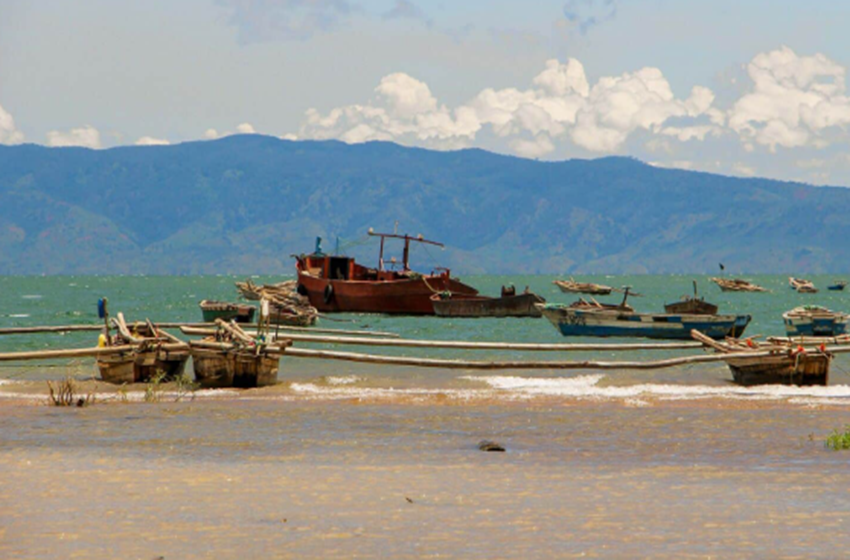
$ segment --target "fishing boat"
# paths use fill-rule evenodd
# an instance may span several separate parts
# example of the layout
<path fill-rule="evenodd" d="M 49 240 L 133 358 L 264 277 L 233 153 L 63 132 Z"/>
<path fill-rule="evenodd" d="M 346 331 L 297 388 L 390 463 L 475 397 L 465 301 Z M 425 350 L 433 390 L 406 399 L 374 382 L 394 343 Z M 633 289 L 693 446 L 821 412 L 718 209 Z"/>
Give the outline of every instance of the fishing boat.
<path fill-rule="evenodd" d="M 704 298 L 700 298 L 698 294 L 697 283 L 693 280 L 694 296 L 683 296 L 680 301 L 670 303 L 665 305 L 665 312 L 669 314 L 699 314 L 716 315 L 719 309 L 716 305 L 706 302 Z"/>
<path fill-rule="evenodd" d="M 564 293 L 578 293 L 594 295 L 609 295 L 615 288 L 606 285 L 591 283 L 576 282 L 572 276 L 569 280 L 556 280 L 552 282 Z"/>
<path fill-rule="evenodd" d="M 491 317 L 542 317 L 540 312 L 534 305 L 545 303 L 545 299 L 538 295 L 527 291 L 518 295 L 513 287 L 503 288 L 501 297 L 490 297 L 478 295 L 453 294 L 449 292 L 444 292 L 431 296 L 435 314 L 441 317 L 466 317 L 470 318 Z"/>
<path fill-rule="evenodd" d="M 234 320 L 238 323 L 252 323 L 256 309 L 253 305 L 206 300 L 202 300 L 199 304 L 201 309 L 204 322 L 215 322 L 216 319 L 222 319 L 226 321 Z"/>
<path fill-rule="evenodd" d="M 323 312 L 353 312 L 434 315 L 435 311 L 431 298 L 433 294 L 447 291 L 455 295 L 477 295 L 478 291 L 452 277 L 448 268 L 437 269 L 427 276 L 411 270 L 409 259 L 411 243 L 443 247 L 443 244 L 416 236 L 370 232 L 369 236 L 380 238 L 380 250 L 377 268 L 369 268 L 357 263 L 354 258 L 340 255 L 333 256 L 324 254 L 321 250 L 321 238 L 317 239 L 316 249 L 312 254 L 296 256 L 296 267 L 298 275 L 298 292 L 308 298 L 312 306 Z M 384 256 L 385 241 L 390 240 L 403 240 L 403 257 L 400 269 L 393 269 L 395 261 L 391 258 L 389 270 L 385 265 Z"/>
<path fill-rule="evenodd" d="M 745 280 L 736 278 L 722 278 L 714 277 L 709 279 L 718 285 L 723 292 L 767 292 L 768 290 L 763 287 Z"/>
<path fill-rule="evenodd" d="M 112 346 L 131 346 L 127 351 L 99 356 L 96 363 L 102 379 L 107 382 L 117 384 L 146 382 L 157 378 L 163 381 L 169 381 L 182 376 L 189 356 L 189 347 L 174 336 L 159 330 L 149 322 L 135 325 L 132 331 L 128 328 L 122 314 L 118 313 L 115 323 L 119 333 L 114 336 L 106 335 L 105 344 Z"/>
<path fill-rule="evenodd" d="M 694 330 L 692 337 L 717 352 L 730 355 L 725 361 L 731 372 L 734 382 L 746 386 L 772 384 L 801 385 L 827 385 L 829 380 L 829 370 L 833 356 L 825 350 L 825 346 L 807 349 L 793 344 L 767 343 L 758 343 L 751 340 L 743 341 L 731 339 L 721 342 L 713 340 Z"/>
<path fill-rule="evenodd" d="M 789 284 L 791 288 L 795 290 L 799 293 L 817 293 L 818 291 L 812 282 L 808 280 L 791 277 L 789 277 Z"/>
<path fill-rule="evenodd" d="M 834 281 L 836 282 L 831 285 L 829 285 L 827 289 L 831 291 L 843 291 L 847 285 L 847 281 Z"/>
<path fill-rule="evenodd" d="M 696 330 L 714 339 L 719 339 L 728 336 L 740 336 L 751 320 L 750 315 L 676 314 L 657 314 L 637 313 L 630 309 L 624 309 L 630 290 L 626 288 L 623 302 L 617 308 L 607 307 L 569 306 L 561 304 L 536 305 L 545 317 L 565 336 L 624 337 L 641 337 L 663 339 L 691 339 L 690 330 Z"/>
<path fill-rule="evenodd" d="M 822 306 L 807 305 L 795 308 L 783 314 L 783 318 L 787 335 L 791 337 L 800 336 L 812 336 L 835 337 L 847 333 L 847 327 L 850 316 L 844 313 L 832 311 Z"/>
<path fill-rule="evenodd" d="M 252 338 L 242 331 L 236 323 L 226 323 L 218 319 L 219 330 L 216 334 L 201 340 L 189 342 L 196 382 L 203 388 L 220 388 L 224 387 L 245 388 L 263 387 L 276 384 L 280 357 L 292 341 L 277 340 L 273 346 Z"/>

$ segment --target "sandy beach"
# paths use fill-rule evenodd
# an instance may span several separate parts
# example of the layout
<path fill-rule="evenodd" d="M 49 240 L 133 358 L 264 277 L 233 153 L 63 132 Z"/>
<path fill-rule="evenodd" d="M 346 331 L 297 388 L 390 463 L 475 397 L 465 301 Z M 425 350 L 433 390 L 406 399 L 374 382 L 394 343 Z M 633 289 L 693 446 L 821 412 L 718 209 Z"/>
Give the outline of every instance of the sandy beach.
<path fill-rule="evenodd" d="M 842 427 L 848 417 L 843 407 L 716 399 L 682 402 L 653 399 L 608 401 L 545 397 L 513 402 L 485 399 L 466 401 L 438 395 L 413 399 L 352 399 L 298 398 L 276 387 L 223 398 L 151 403 L 102 403 L 84 408 L 58 408 L 14 397 L 0 403 L 0 463 L 5 474 L 0 481 L 0 556 L 7 558 L 284 558 L 296 557 L 495 558 L 638 558 L 833 558 L 850 544 L 844 528 L 850 513 L 850 481 L 846 453 L 826 450 L 823 441 L 832 427 Z M 508 448 L 506 453 L 484 453 L 476 446 L 481 439 L 493 439 Z"/>

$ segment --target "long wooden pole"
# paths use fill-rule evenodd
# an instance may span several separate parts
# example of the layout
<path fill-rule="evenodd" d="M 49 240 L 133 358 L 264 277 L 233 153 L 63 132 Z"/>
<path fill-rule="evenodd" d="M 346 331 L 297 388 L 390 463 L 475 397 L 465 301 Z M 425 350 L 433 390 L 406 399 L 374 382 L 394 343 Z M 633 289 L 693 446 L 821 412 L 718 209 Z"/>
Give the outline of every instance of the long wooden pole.
<path fill-rule="evenodd" d="M 0 353 L 0 361 L 18 361 L 41 360 L 81 357 L 92 357 L 127 352 L 134 350 L 135 346 L 131 345 L 122 345 L 120 346 L 85 348 L 57 350 L 45 350 L 22 352 Z M 159 347 L 165 350 L 181 350 L 188 349 L 188 345 L 184 343 L 178 344 L 164 344 Z"/>
<path fill-rule="evenodd" d="M 0 335 L 74 332 L 79 331 L 103 331 L 103 324 L 94 324 L 88 325 L 82 324 L 80 325 L 65 325 L 0 328 Z M 297 327 L 281 325 L 276 326 L 276 330 L 340 335 L 370 336 L 392 338 L 401 338 L 397 333 L 378 331 L 334 329 L 326 329 L 307 327 Z M 157 328 L 179 328 L 183 326 L 196 327 L 200 328 L 205 327 L 215 326 L 215 323 L 171 322 L 156 323 Z M 247 328 L 256 326 L 246 324 Z"/>
<path fill-rule="evenodd" d="M 481 361 L 434 359 L 371 355 L 367 354 L 296 348 L 286 349 L 286 356 L 305 358 L 326 359 L 378 364 L 449 369 L 478 369 L 485 370 L 508 369 L 548 369 L 571 370 L 580 369 L 603 370 L 620 370 L 631 369 L 640 370 L 661 369 L 691 364 L 719 362 L 742 357 L 753 358 L 775 355 L 769 351 L 759 352 L 742 352 L 683 357 L 655 361 L 633 362 L 571 361 Z M 835 353 L 850 352 L 850 348 L 841 347 L 837 348 L 827 348 L 827 352 Z"/>
<path fill-rule="evenodd" d="M 578 344 L 558 343 L 515 343 L 493 342 L 443 341 L 439 340 L 393 339 L 386 340 L 356 337 L 339 337 L 306 335 L 285 333 L 276 338 L 302 342 L 393 347 L 439 348 L 452 349 L 540 351 L 610 351 L 662 350 L 699 349 L 703 345 L 697 342 L 611 344 L 601 343 Z M 184 327 L 180 329 L 184 334 L 207 336 L 215 333 L 215 330 L 191 327 Z"/>

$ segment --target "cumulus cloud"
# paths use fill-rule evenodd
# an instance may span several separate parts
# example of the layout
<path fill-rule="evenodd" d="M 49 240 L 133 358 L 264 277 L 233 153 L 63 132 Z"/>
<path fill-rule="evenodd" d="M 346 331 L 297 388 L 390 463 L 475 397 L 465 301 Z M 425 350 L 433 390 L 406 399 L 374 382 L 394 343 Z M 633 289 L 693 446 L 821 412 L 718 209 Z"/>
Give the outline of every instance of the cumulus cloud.
<path fill-rule="evenodd" d="M 53 147 L 63 147 L 76 146 L 97 149 L 101 148 L 101 141 L 99 131 L 90 125 L 72 129 L 67 132 L 54 130 L 47 133 L 47 145 Z"/>
<path fill-rule="evenodd" d="M 155 138 L 148 136 L 143 136 L 134 143 L 139 146 L 148 146 L 165 145 L 169 145 L 170 143 L 168 140 Z"/>
<path fill-rule="evenodd" d="M 227 9 L 230 15 L 229 21 L 238 31 L 239 42 L 245 44 L 275 40 L 304 40 L 319 32 L 327 31 L 340 23 L 356 11 L 353 5 L 347 0 L 219 0 L 218 4 Z"/>
<path fill-rule="evenodd" d="M 213 128 L 210 128 L 205 131 L 204 136 L 205 139 L 212 140 L 219 138 L 220 136 L 217 130 Z"/>
<path fill-rule="evenodd" d="M 792 148 L 806 145 L 823 146 L 828 142 L 822 137 L 828 128 L 850 125 L 850 100 L 845 94 L 845 68 L 821 54 L 810 56 L 799 56 L 787 46 L 776 50 L 757 55 L 747 66 L 747 72 L 753 83 L 753 89 L 737 101 L 729 112 L 727 125 L 740 135 L 745 144 L 760 144 L 775 150 L 777 146 Z"/>
<path fill-rule="evenodd" d="M 252 124 L 245 122 L 247 123 L 242 123 L 237 126 L 237 133 L 242 134 L 256 134 L 256 131 Z"/>
<path fill-rule="evenodd" d="M 337 138 L 347 142 L 363 142 L 373 140 L 389 140 L 419 144 L 442 149 L 461 147 L 474 141 L 481 130 L 486 129 L 497 138 L 503 138 L 516 153 L 528 157 L 539 157 L 555 151 L 555 140 L 570 139 L 575 144 L 591 151 L 609 152 L 618 150 L 633 132 L 643 130 L 685 140 L 704 138 L 716 129 L 716 124 L 689 122 L 701 117 L 714 121 L 713 93 L 706 88 L 695 86 L 686 100 L 676 99 L 667 81 L 659 69 L 646 68 L 619 76 L 602 78 L 593 86 L 589 83 L 583 66 L 576 58 L 565 61 L 549 60 L 528 89 L 506 88 L 500 89 L 486 88 L 466 103 L 452 109 L 440 103 L 427 84 L 405 73 L 394 73 L 383 78 L 375 90 L 376 97 L 372 102 L 335 108 L 324 114 L 315 109 L 307 110 L 298 137 L 320 139 Z M 688 121 L 684 124 L 664 126 L 671 118 Z"/>
<path fill-rule="evenodd" d="M 1 105 L 0 108 L 0 144 L 5 144 L 9 145 L 21 143 L 24 139 L 24 135 L 17 129 L 12 115 L 5 110 Z"/>

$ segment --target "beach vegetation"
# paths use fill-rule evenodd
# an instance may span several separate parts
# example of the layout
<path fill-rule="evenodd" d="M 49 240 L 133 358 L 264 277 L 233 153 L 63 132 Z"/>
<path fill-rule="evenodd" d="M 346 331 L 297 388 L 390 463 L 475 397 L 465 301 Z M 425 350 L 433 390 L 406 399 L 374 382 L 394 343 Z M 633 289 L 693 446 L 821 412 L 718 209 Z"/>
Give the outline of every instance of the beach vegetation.
<path fill-rule="evenodd" d="M 84 407 L 95 403 L 95 398 L 93 393 L 89 393 L 83 394 L 79 389 L 75 380 L 69 376 L 58 382 L 47 381 L 49 392 L 49 399 L 53 406 L 70 407 Z"/>
<path fill-rule="evenodd" d="M 850 449 L 850 425 L 846 425 L 843 431 L 836 429 L 827 438 L 825 444 L 826 447 L 835 451 Z"/>

